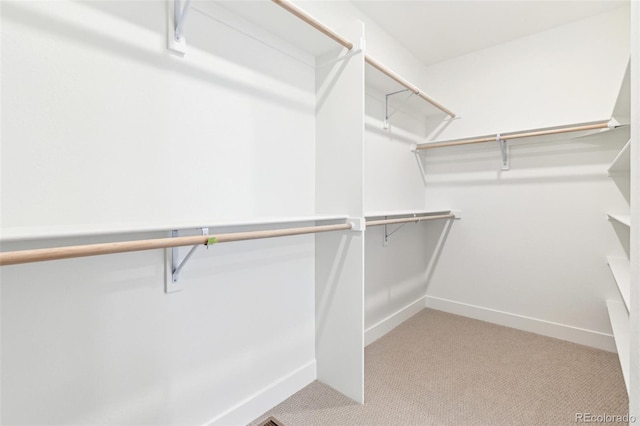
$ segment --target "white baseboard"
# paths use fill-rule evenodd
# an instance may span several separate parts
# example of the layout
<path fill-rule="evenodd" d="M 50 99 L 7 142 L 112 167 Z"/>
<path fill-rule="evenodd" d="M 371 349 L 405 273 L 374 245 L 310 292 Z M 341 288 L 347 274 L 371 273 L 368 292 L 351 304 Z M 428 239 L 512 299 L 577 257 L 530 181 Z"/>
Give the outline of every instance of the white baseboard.
<path fill-rule="evenodd" d="M 212 426 L 217 426 L 246 425 L 270 409 L 282 402 L 301 389 L 316 380 L 317 376 L 316 361 L 313 360 L 274 382 L 261 390 L 212 419 L 207 425 Z"/>
<path fill-rule="evenodd" d="M 425 308 L 425 298 L 424 296 L 413 302 L 382 320 L 365 330 L 365 346 L 367 346 L 383 336 L 408 319 Z"/>
<path fill-rule="evenodd" d="M 454 314 L 484 321 L 571 342 L 611 352 L 616 352 L 615 342 L 613 336 L 608 334 L 524 316 L 440 298 L 430 296 L 426 296 L 426 307 Z"/>

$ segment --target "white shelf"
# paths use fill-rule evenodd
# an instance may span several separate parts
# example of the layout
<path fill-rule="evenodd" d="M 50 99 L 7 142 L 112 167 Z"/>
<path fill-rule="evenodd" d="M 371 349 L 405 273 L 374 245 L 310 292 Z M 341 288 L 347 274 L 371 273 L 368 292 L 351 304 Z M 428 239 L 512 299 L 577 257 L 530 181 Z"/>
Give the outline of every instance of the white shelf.
<path fill-rule="evenodd" d="M 216 17 L 222 8 L 259 27 L 301 50 L 317 56 L 341 46 L 328 37 L 271 1 L 260 2 L 256 1 L 249 1 L 227 0 L 212 2 L 195 2 L 192 7 Z M 300 8 L 305 10 L 305 5 L 301 3 Z M 358 40 L 350 40 L 354 43 Z"/>
<path fill-rule="evenodd" d="M 631 222 L 630 214 L 626 213 L 608 213 L 608 217 L 628 227 L 630 227 L 630 220 Z"/>
<path fill-rule="evenodd" d="M 622 173 L 630 173 L 630 148 L 631 140 L 629 140 L 621 150 L 613 161 L 608 169 L 609 174 Z"/>
<path fill-rule="evenodd" d="M 630 263 L 627 258 L 615 257 L 607 257 L 607 261 L 618 287 L 628 313 L 630 310 Z"/>
<path fill-rule="evenodd" d="M 629 317 L 624 305 L 620 302 L 609 300 L 607 302 L 607 308 L 616 346 L 627 391 L 629 393 L 630 354 Z"/>
<path fill-rule="evenodd" d="M 441 210 L 435 211 L 431 210 L 429 211 L 421 210 L 392 210 L 388 211 L 377 211 L 365 212 L 365 218 L 384 217 L 391 217 L 417 215 L 431 215 L 446 214 L 450 212 L 450 210 Z"/>
<path fill-rule="evenodd" d="M 621 83 L 617 99 L 611 116 L 621 124 L 629 124 L 630 122 L 631 87 L 630 76 L 630 62 L 629 62 L 626 69 L 625 74 Z"/>
<path fill-rule="evenodd" d="M 157 223 L 149 222 L 142 224 L 112 224 L 107 226 L 83 225 L 52 227 L 18 227 L 3 229 L 0 233 L 0 241 L 4 242 L 22 240 L 92 236 L 114 234 L 155 232 L 201 228 L 201 227 L 218 228 L 241 226 L 270 225 L 306 222 L 318 222 L 348 219 L 349 215 L 310 215 L 306 216 L 240 218 L 236 219 L 203 219 L 199 221 L 189 221 L 169 223 Z"/>

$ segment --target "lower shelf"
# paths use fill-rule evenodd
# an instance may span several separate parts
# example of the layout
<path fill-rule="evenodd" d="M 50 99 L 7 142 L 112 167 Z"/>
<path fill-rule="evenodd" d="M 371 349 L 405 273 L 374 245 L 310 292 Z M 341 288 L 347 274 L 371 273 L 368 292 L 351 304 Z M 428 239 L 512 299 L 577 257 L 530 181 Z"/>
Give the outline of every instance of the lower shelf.
<path fill-rule="evenodd" d="M 629 341 L 630 337 L 629 332 L 629 316 L 623 303 L 611 300 L 607 300 L 607 307 L 617 350 L 627 391 L 629 394 L 630 345 Z"/>

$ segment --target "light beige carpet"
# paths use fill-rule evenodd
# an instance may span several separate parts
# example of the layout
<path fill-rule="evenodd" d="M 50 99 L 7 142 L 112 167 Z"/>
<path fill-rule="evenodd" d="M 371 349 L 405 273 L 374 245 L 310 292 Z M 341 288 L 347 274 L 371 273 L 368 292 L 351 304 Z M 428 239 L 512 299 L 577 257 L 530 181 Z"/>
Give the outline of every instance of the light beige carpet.
<path fill-rule="evenodd" d="M 576 413 L 623 415 L 628 413 L 628 398 L 616 354 L 433 310 L 425 309 L 365 349 L 365 405 L 357 404 L 324 384 L 315 381 L 250 424 L 257 425 L 271 415 L 286 426 L 327 425 L 342 426 L 367 425 L 547 425 L 576 424 Z"/>

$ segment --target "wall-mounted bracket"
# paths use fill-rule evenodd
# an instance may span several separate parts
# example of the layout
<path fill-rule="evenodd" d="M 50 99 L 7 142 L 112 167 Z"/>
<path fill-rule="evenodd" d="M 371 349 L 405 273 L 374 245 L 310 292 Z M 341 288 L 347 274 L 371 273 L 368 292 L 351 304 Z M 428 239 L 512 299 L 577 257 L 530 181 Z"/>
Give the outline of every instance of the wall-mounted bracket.
<path fill-rule="evenodd" d="M 394 92 L 385 95 L 385 118 L 383 124 L 383 129 L 389 129 L 389 119 L 409 100 L 413 95 L 418 94 L 413 92 L 408 89 L 405 89 Z M 406 92 L 410 92 L 410 93 L 393 112 L 389 113 L 389 97 Z"/>
<path fill-rule="evenodd" d="M 499 132 L 496 136 L 496 140 L 499 145 L 501 152 L 502 162 L 502 166 L 501 170 L 510 170 L 510 151 L 508 141 L 501 139 Z"/>
<path fill-rule="evenodd" d="M 407 222 L 398 226 L 393 230 L 390 232 L 388 232 L 388 225 L 384 223 L 384 229 L 383 246 L 386 247 L 388 242 L 389 237 L 407 225 L 412 222 Z M 413 217 L 417 217 L 416 214 L 413 214 Z M 387 216 L 385 216 L 385 219 L 387 219 Z M 414 222 L 418 224 L 418 221 Z"/>
<path fill-rule="evenodd" d="M 179 251 L 179 247 L 174 247 L 168 250 L 170 254 L 169 259 L 167 259 L 167 263 L 168 267 L 166 271 L 165 292 L 168 293 L 178 291 L 183 289 L 183 286 L 178 283 L 180 273 L 190 258 L 195 252 L 200 245 L 191 246 L 190 250 L 181 262 L 180 260 Z M 201 228 L 202 235 L 208 235 L 210 229 L 206 228 Z M 172 237 L 178 237 L 178 230 L 172 230 Z"/>
<path fill-rule="evenodd" d="M 358 232 L 364 232 L 366 229 L 366 219 L 364 218 L 350 218 L 346 221 L 353 226 L 352 227 L 351 230 Z"/>
<path fill-rule="evenodd" d="M 183 6 L 181 8 L 181 0 L 167 0 L 168 7 L 167 14 L 168 20 L 167 24 L 168 28 L 167 35 L 167 48 L 180 56 L 184 56 L 186 52 L 186 39 L 184 35 L 184 27 L 190 6 L 191 0 L 186 0 Z"/>

